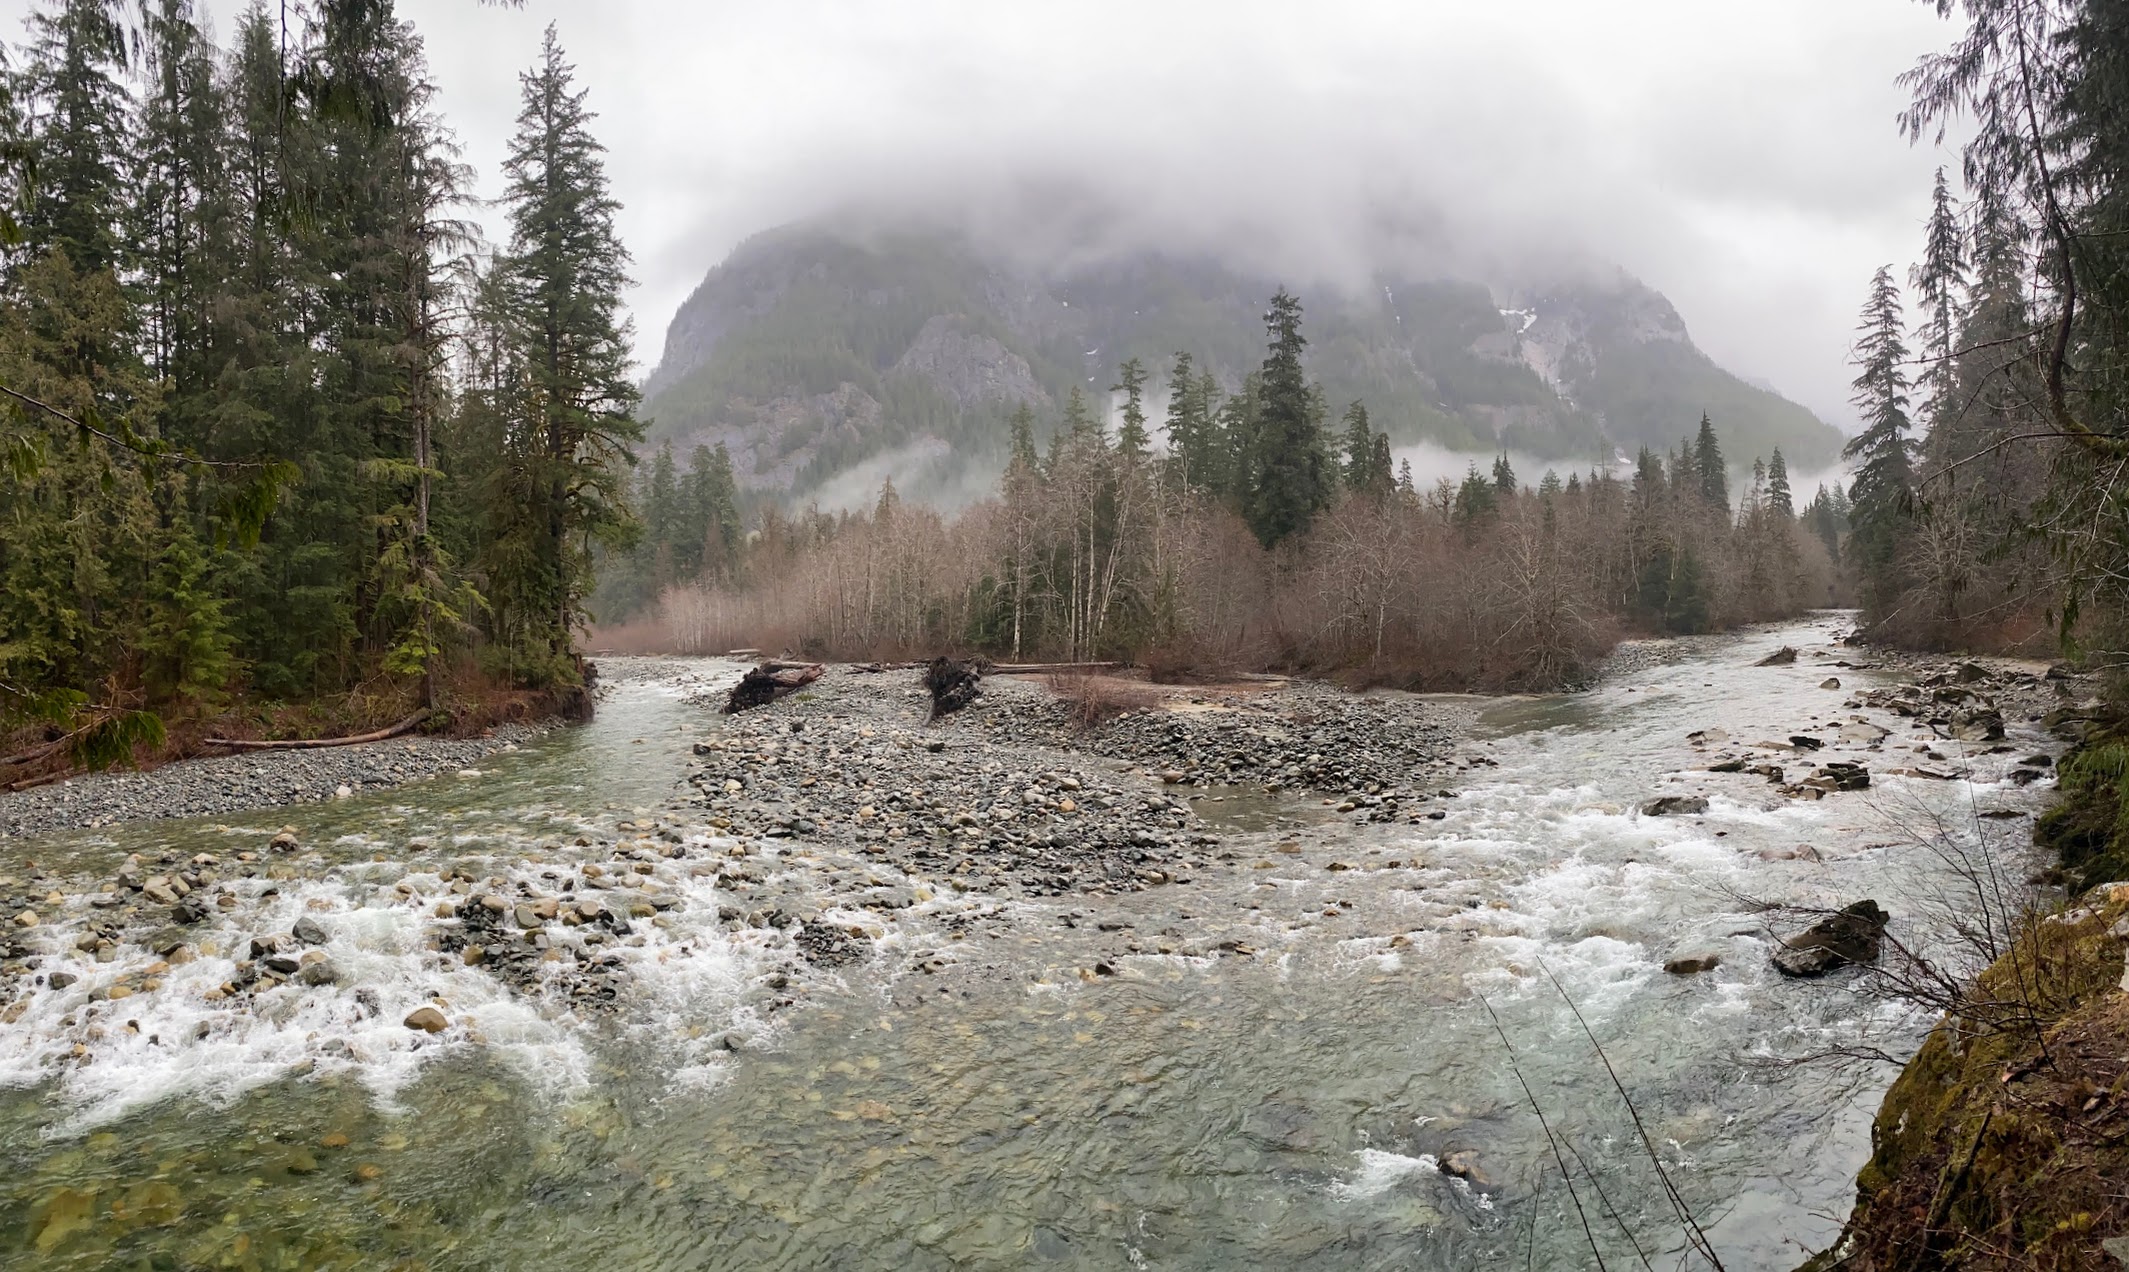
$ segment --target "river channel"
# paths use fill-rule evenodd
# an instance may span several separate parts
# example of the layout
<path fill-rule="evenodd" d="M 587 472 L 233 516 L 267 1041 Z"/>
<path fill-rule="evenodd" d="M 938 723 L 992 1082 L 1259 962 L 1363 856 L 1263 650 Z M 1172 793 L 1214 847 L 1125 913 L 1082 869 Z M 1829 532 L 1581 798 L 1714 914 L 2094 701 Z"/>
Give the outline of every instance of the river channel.
<path fill-rule="evenodd" d="M 714 876 L 674 869 L 658 914 L 598 950 L 626 974 L 609 1004 L 534 992 L 427 947 L 435 906 L 455 872 L 537 871 L 652 818 L 707 853 L 723 844 L 682 799 L 691 746 L 721 726 L 679 683 L 736 676 L 735 665 L 688 659 L 612 687 L 596 717 L 458 775 L 323 804 L 0 841 L 0 875 L 35 868 L 64 897 L 37 937 L 79 978 L 65 988 L 19 987 L 0 1028 L 0 1265 L 42 1269 L 397 1269 L 1548 1268 L 1595 1266 L 1551 1143 L 1577 1175 L 1581 1208 L 1609 1267 L 1679 1266 L 1685 1239 L 1632 1119 L 1569 1002 L 1600 1040 L 1663 1164 L 1732 1271 L 1789 1269 L 1838 1233 L 1891 1067 L 1782 1066 L 1769 1060 L 1861 1042 L 1906 1054 L 1927 1021 L 1858 991 L 1852 973 L 1810 982 L 1778 977 L 1757 898 L 1825 907 L 1876 898 L 1907 942 L 1930 947 L 1932 900 L 1959 884 L 1917 829 L 1995 835 L 2015 862 L 2031 822 L 1977 811 L 2033 812 L 2045 794 L 2004 780 L 2016 758 L 2047 746 L 2035 723 L 2012 719 L 2006 752 L 1949 755 L 1964 781 L 1884 776 L 1919 738 L 1909 722 L 1843 703 L 1892 674 L 1833 665 L 1848 615 L 1651 648 L 1588 693 L 1477 702 L 1476 766 L 1440 819 L 1398 826 L 1310 825 L 1308 853 L 1278 853 L 1279 829 L 1238 828 L 1236 861 L 1127 896 L 1005 902 L 922 878 L 863 958 L 773 996 L 781 935 L 736 925 Z M 240 886 L 242 907 L 186 930 L 197 957 L 160 967 L 153 944 L 74 952 L 90 895 L 130 854 L 259 852 L 288 825 L 306 854 Z M 1750 773 L 1714 775 L 1689 734 L 1719 727 L 1738 745 L 1810 732 L 1875 772 L 1871 790 L 1798 801 Z M 309 915 L 327 924 L 338 985 L 215 1000 L 248 936 Z M 1639 805 L 1664 793 L 1708 796 L 1702 816 L 1644 816 Z M 454 1026 L 432 1036 L 401 1024 L 409 1009 L 435 1000 Z M 1837 734 L 1860 716 L 1893 731 L 1876 750 Z M 1711 972 L 1667 974 L 1680 951 L 1720 958 Z M 1147 937 L 1145 953 L 1108 954 L 1120 923 Z M 121 976 L 154 988 L 93 1002 L 90 991 Z M 1785 643 L 1804 650 L 1795 666 L 1753 665 Z"/>

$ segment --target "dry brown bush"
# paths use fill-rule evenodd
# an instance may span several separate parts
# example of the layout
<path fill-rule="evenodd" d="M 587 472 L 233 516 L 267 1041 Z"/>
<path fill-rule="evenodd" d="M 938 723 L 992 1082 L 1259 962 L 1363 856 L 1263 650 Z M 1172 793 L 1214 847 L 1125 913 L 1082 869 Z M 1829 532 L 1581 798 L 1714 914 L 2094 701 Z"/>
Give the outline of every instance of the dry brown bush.
<path fill-rule="evenodd" d="M 1149 709 L 1163 702 L 1163 695 L 1144 683 L 1086 672 L 1053 673 L 1045 678 L 1046 685 L 1067 708 L 1067 719 L 1077 728 L 1090 729 L 1130 711 Z"/>

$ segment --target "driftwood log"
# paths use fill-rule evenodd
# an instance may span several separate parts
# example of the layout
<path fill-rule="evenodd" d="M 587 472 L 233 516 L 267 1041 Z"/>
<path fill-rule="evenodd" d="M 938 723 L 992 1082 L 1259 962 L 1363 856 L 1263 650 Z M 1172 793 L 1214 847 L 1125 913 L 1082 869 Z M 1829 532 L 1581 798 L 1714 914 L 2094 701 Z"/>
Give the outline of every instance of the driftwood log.
<path fill-rule="evenodd" d="M 933 659 L 926 670 L 923 682 L 932 697 L 931 720 L 964 708 L 980 694 L 980 680 L 983 674 L 983 664 L 974 660 L 963 662 L 941 656 Z"/>
<path fill-rule="evenodd" d="M 1123 665 L 1113 661 L 1091 662 L 992 664 L 989 669 L 993 674 L 1012 675 L 1039 675 L 1089 673 L 1119 669 Z"/>
<path fill-rule="evenodd" d="M 316 749 L 383 741 L 411 731 L 429 718 L 431 712 L 424 709 L 391 726 L 364 734 L 337 738 L 265 741 L 208 738 L 201 745 L 241 750 L 275 750 Z"/>
<path fill-rule="evenodd" d="M 766 662 L 747 672 L 731 691 L 724 709 L 726 715 L 769 704 L 818 680 L 824 672 L 823 665 Z"/>

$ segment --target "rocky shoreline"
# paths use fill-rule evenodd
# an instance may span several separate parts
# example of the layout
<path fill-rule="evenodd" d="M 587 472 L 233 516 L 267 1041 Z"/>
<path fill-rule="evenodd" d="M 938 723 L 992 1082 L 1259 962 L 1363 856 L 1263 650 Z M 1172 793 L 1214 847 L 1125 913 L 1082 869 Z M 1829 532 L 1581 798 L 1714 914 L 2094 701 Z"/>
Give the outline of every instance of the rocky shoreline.
<path fill-rule="evenodd" d="M 96 829 L 128 821 L 217 815 L 284 805 L 320 802 L 464 770 L 491 756 L 511 750 L 550 727 L 536 724 L 508 724 L 495 728 L 490 736 L 466 739 L 410 736 L 381 742 L 322 749 L 248 752 L 178 761 L 147 770 L 109 770 L 0 796 L 0 841 L 70 829 Z"/>

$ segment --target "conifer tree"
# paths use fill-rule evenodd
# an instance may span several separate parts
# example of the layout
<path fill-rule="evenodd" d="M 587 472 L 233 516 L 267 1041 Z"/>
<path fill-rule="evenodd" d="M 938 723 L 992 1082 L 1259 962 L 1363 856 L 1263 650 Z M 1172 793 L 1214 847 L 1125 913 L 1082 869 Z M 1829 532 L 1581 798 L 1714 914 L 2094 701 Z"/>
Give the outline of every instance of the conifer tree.
<path fill-rule="evenodd" d="M 1709 416 L 1704 411 L 1691 451 L 1692 463 L 1697 479 L 1697 486 L 1701 499 L 1711 508 L 1727 513 L 1730 508 L 1726 464 Z"/>
<path fill-rule="evenodd" d="M 1343 474 L 1346 488 L 1357 491 L 1365 488 L 1370 484 L 1374 460 L 1374 435 L 1371 429 L 1367 412 L 1363 403 L 1355 401 L 1348 408 L 1344 417 L 1345 430 L 1343 441 L 1345 460 Z"/>
<path fill-rule="evenodd" d="M 601 145 L 590 132 L 592 115 L 550 24 L 537 67 L 521 75 L 522 105 L 504 166 L 511 242 L 500 267 L 511 306 L 512 351 L 523 376 L 521 415 L 514 425 L 511 497 L 528 513 L 519 543 L 499 557 L 491 576 L 499 624 L 528 660 L 521 669 L 534 679 L 567 680 L 575 675 L 570 649 L 589 575 L 589 542 L 624 538 L 631 521 L 623 496 L 629 444 L 641 436 L 622 301 L 630 259 L 614 228 L 618 204 L 609 191 Z"/>
<path fill-rule="evenodd" d="M 1902 302 L 1889 265 L 1878 269 L 1862 312 L 1854 358 L 1858 370 L 1852 399 L 1865 426 L 1843 449 L 1843 457 L 1856 465 L 1850 499 L 1851 540 L 1857 548 L 1856 561 L 1863 575 L 1868 606 L 1880 616 L 1897 592 L 1899 535 L 1912 503 L 1912 450 Z"/>
<path fill-rule="evenodd" d="M 1116 453 L 1128 464 L 1135 464 L 1146 455 L 1149 443 L 1144 406 L 1144 389 L 1148 374 L 1138 358 L 1130 358 L 1122 364 L 1119 371 L 1119 381 L 1110 391 L 1124 393 Z"/>
<path fill-rule="evenodd" d="M 1956 202 L 1950 193 L 1945 170 L 1940 166 L 1936 172 L 1922 258 L 1911 270 L 1910 279 L 1922 312 L 1921 346 L 1918 351 L 1924 366 L 1916 382 L 1922 393 L 1922 417 L 1931 428 L 1948 419 L 1954 407 L 1957 379 L 1955 355 L 1961 316 L 1959 295 L 1966 278 L 1967 251 Z"/>
<path fill-rule="evenodd" d="M 1513 495 L 1518 488 L 1516 476 L 1505 449 L 1494 460 L 1492 471 L 1492 480 L 1496 492 L 1503 496 Z"/>
<path fill-rule="evenodd" d="M 1794 520 L 1796 514 L 1787 465 L 1781 450 L 1777 445 L 1773 450 L 1767 466 L 1767 498 L 1766 505 L 1770 513 L 1785 523 Z"/>
<path fill-rule="evenodd" d="M 1270 344 L 1261 371 L 1255 444 L 1251 449 L 1250 478 L 1246 517 L 1258 540 L 1268 548 L 1306 529 L 1318 513 L 1329 505 L 1332 494 L 1332 465 L 1321 438 L 1321 405 L 1306 381 L 1301 359 L 1307 341 L 1301 334 L 1301 305 L 1283 289 L 1276 293 L 1264 318 Z"/>
<path fill-rule="evenodd" d="M 35 177 L 22 225 L 28 250 L 34 257 L 59 249 L 78 272 L 90 273 L 123 267 L 120 227 L 130 147 L 128 119 L 131 97 L 122 80 L 127 64 L 126 38 L 115 0 L 58 0 L 31 15 L 32 43 L 16 90 L 30 111 Z"/>

